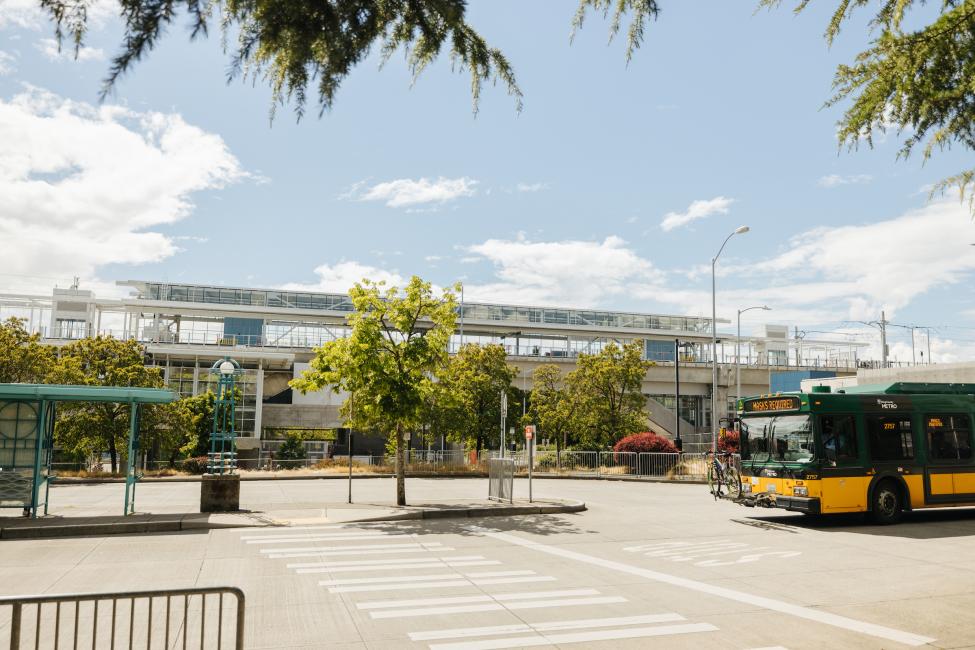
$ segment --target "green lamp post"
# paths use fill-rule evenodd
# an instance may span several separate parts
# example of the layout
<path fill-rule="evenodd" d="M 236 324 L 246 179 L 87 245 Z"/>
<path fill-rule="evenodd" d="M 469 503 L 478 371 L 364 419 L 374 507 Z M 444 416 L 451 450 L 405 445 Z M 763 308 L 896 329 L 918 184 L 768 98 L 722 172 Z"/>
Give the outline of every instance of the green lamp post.
<path fill-rule="evenodd" d="M 216 375 L 218 382 L 214 405 L 213 426 L 210 436 L 210 451 L 208 455 L 207 472 L 201 479 L 201 512 L 223 512 L 239 510 L 240 477 L 237 473 L 237 464 L 235 418 L 236 380 L 243 372 L 239 363 L 229 357 L 225 357 L 216 361 L 210 369 L 210 373 Z"/>
<path fill-rule="evenodd" d="M 215 475 L 234 474 L 236 470 L 235 392 L 236 381 L 242 370 L 239 363 L 229 357 L 225 357 L 216 361 L 210 369 L 210 373 L 217 376 L 218 384 L 214 406 L 213 427 L 210 438 L 210 452 L 208 458 L 207 474 Z"/>

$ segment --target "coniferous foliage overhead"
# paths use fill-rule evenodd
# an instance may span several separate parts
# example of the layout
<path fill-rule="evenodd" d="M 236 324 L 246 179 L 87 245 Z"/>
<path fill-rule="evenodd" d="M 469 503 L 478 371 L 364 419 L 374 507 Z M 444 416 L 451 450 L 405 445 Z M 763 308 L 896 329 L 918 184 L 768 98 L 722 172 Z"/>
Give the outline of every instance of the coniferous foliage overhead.
<path fill-rule="evenodd" d="M 125 31 L 120 52 L 114 57 L 103 88 L 103 96 L 111 90 L 119 77 L 153 49 L 166 30 L 188 13 L 191 21 L 191 37 L 206 36 L 217 14 L 231 58 L 228 80 L 238 77 L 267 81 L 273 92 L 272 115 L 275 105 L 291 101 L 299 118 L 304 112 L 309 92 L 317 92 L 320 113 L 331 109 L 342 81 L 377 47 L 384 62 L 402 49 L 415 78 L 446 49 L 456 70 L 469 73 L 473 106 L 476 113 L 483 83 L 502 83 L 520 111 L 523 95 L 515 77 L 513 66 L 499 49 L 491 46 L 466 20 L 467 0 L 318 0 L 313 2 L 284 0 L 119 0 Z M 627 33 L 627 61 L 642 41 L 645 23 L 657 14 L 656 0 L 581 0 L 572 24 L 575 33 L 591 8 L 610 20 L 610 40 L 620 31 L 626 15 L 632 16 Z M 57 41 L 69 36 L 77 52 L 85 38 L 90 0 L 39 0 L 55 21 Z"/>

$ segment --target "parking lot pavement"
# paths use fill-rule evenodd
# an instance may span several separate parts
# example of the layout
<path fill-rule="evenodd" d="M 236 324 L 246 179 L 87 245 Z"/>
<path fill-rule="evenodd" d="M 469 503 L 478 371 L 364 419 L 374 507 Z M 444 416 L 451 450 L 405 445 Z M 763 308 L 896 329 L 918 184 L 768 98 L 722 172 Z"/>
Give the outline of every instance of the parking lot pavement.
<path fill-rule="evenodd" d="M 714 502 L 700 486 L 561 481 L 536 488 L 589 502 L 590 511 L 574 515 L 333 525 L 123 538 L 0 543 L 0 578 L 15 577 L 13 589 L 1 578 L 0 591 L 92 591 L 108 588 L 239 585 L 247 596 L 247 648 L 321 647 L 475 649 L 535 647 L 572 647 L 763 648 L 843 648 L 956 647 L 975 644 L 975 624 L 969 616 L 975 601 L 975 516 L 969 511 L 919 513 L 896 527 L 865 526 L 851 519 L 812 521 L 792 514 L 745 509 L 726 502 Z M 36 572 L 23 571 L 37 560 Z"/>

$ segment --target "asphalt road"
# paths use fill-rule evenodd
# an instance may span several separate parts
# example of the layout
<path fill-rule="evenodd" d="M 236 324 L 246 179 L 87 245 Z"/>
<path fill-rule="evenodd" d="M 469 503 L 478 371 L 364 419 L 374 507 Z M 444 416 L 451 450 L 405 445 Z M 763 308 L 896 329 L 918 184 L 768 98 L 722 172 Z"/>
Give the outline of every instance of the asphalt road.
<path fill-rule="evenodd" d="M 535 647 L 674 648 L 837 648 L 962 647 L 975 645 L 975 509 L 918 513 L 892 528 L 866 525 L 853 518 L 816 520 L 771 510 L 754 510 L 712 500 L 703 486 L 570 480 L 536 481 L 536 495 L 585 500 L 590 509 L 582 514 L 345 525 L 299 529 L 216 530 L 209 533 L 0 542 L 0 592 L 7 594 L 224 585 L 241 586 L 247 597 L 246 637 L 248 648 L 336 647 L 363 648 L 429 647 L 444 650 Z M 412 491 L 450 496 L 480 493 L 484 479 L 413 480 Z"/>

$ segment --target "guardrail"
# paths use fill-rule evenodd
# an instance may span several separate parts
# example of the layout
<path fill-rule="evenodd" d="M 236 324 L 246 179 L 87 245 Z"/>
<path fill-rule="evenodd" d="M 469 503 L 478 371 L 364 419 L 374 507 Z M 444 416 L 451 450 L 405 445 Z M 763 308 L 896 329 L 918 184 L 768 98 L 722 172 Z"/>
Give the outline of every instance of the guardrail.
<path fill-rule="evenodd" d="M 242 650 L 244 646 L 245 597 L 240 589 L 233 587 L 213 587 L 176 590 L 162 590 L 115 592 L 69 595 L 42 595 L 7 597 L 0 598 L 0 615 L 8 606 L 10 610 L 9 649 L 39 648 L 130 648 L 183 648 L 218 649 L 225 647 Z"/>

